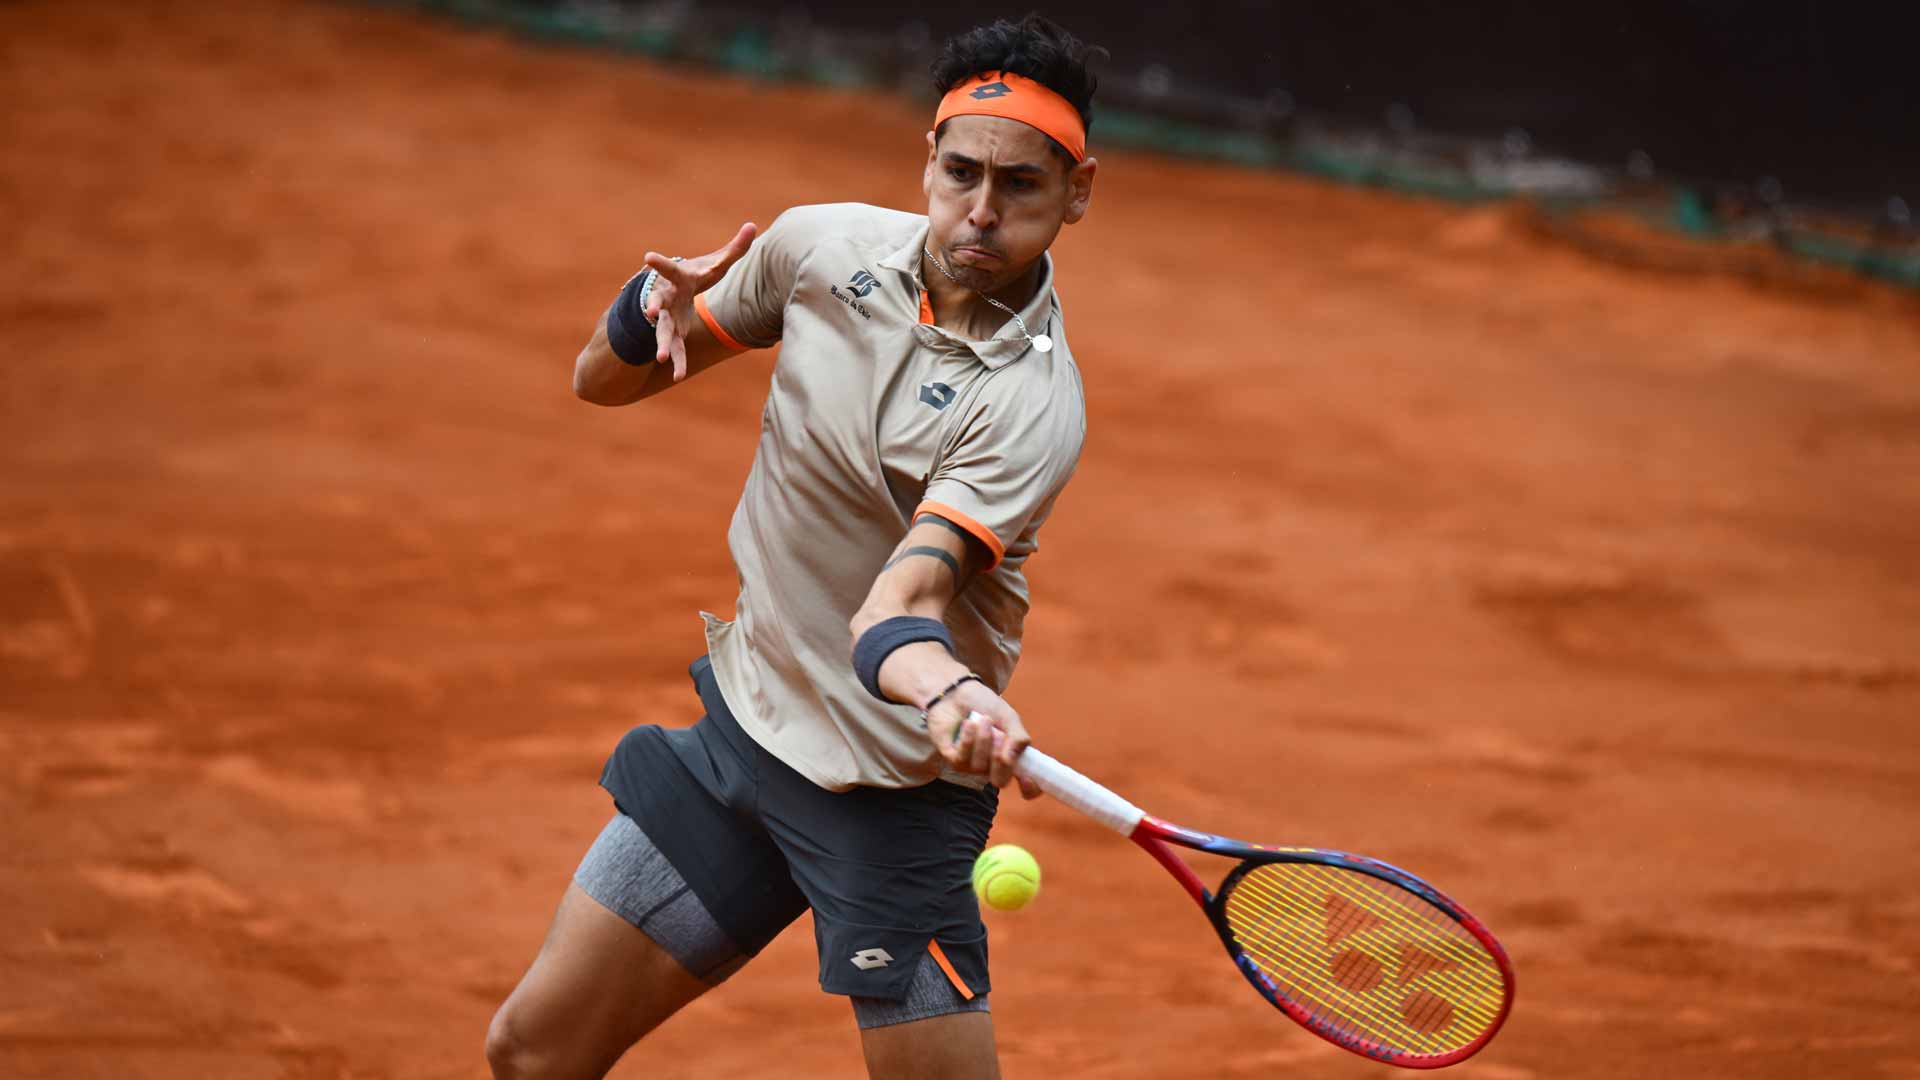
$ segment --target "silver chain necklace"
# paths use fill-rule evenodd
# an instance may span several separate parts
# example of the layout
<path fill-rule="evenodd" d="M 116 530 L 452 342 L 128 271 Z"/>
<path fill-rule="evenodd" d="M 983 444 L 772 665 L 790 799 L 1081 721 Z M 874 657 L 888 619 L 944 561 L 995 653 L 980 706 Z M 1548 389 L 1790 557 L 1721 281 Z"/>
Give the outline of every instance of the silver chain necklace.
<path fill-rule="evenodd" d="M 932 264 L 949 280 L 968 288 L 990 304 L 1011 316 L 1016 323 L 1021 333 L 1033 348 L 1042 353 L 1049 353 L 1054 345 L 1049 335 L 1043 334 L 1035 335 L 1030 333 L 1021 315 L 1009 306 L 960 282 L 929 250 L 923 246 L 923 253 Z"/>

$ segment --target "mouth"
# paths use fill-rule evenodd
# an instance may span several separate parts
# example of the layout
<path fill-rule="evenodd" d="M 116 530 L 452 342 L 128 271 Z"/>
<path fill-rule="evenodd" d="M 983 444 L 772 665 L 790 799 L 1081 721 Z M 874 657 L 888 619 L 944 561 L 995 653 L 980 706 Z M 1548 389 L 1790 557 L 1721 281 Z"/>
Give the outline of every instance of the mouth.
<path fill-rule="evenodd" d="M 985 248 L 970 246 L 960 246 L 953 249 L 953 254 L 970 262 L 976 263 L 986 261 L 1003 261 L 1003 256 L 996 252 Z"/>

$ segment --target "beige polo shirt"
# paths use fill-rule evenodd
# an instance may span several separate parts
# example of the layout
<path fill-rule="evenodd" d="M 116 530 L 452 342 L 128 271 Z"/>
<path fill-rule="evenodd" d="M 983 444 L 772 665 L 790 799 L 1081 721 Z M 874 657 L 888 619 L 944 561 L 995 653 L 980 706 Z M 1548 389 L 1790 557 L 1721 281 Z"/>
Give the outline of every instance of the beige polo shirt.
<path fill-rule="evenodd" d="M 979 783 L 945 771 L 911 707 L 886 705 L 865 693 L 851 667 L 848 624 L 918 510 L 934 511 L 979 537 L 997 561 L 972 579 L 944 614 L 961 662 L 1003 692 L 1018 659 L 1029 595 L 1023 569 L 1039 530 L 1077 464 L 1085 433 L 1084 397 L 1045 255 L 1039 289 L 1021 314 L 1032 333 L 1052 336 L 1052 352 L 1032 350 L 1012 320 L 990 341 L 971 341 L 933 325 L 919 268 L 929 224 L 925 216 L 857 204 L 797 207 L 781 215 L 695 307 L 716 338 L 746 349 L 783 343 L 763 413 L 758 450 L 728 533 L 741 587 L 731 623 L 702 612 L 719 688 L 742 727 L 767 750 L 823 788 L 915 786 L 939 777 Z"/>

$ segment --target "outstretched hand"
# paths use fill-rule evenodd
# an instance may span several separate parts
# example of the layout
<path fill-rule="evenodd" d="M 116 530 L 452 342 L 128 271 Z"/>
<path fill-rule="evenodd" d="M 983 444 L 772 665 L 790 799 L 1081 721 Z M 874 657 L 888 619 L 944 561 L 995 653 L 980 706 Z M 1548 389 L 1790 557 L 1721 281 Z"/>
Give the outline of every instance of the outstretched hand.
<path fill-rule="evenodd" d="M 702 256 L 675 260 L 655 252 L 647 252 L 644 263 L 659 275 L 647 299 L 647 317 L 655 321 L 657 347 L 655 363 L 673 363 L 673 381 L 680 382 L 687 375 L 686 336 L 696 317 L 693 307 L 694 298 L 720 280 L 730 266 L 746 253 L 757 233 L 757 227 L 751 222 L 742 225 L 732 239 L 720 249 Z"/>

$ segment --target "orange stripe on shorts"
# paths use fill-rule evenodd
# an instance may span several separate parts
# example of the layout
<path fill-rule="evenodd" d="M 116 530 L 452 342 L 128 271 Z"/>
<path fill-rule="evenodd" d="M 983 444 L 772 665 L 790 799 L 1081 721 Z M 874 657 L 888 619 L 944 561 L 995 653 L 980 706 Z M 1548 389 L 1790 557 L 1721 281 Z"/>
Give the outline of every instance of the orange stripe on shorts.
<path fill-rule="evenodd" d="M 954 987 L 966 1001 L 973 999 L 975 994 L 960 977 L 944 953 L 937 940 L 930 940 L 928 946 L 931 956 L 947 976 Z"/>

